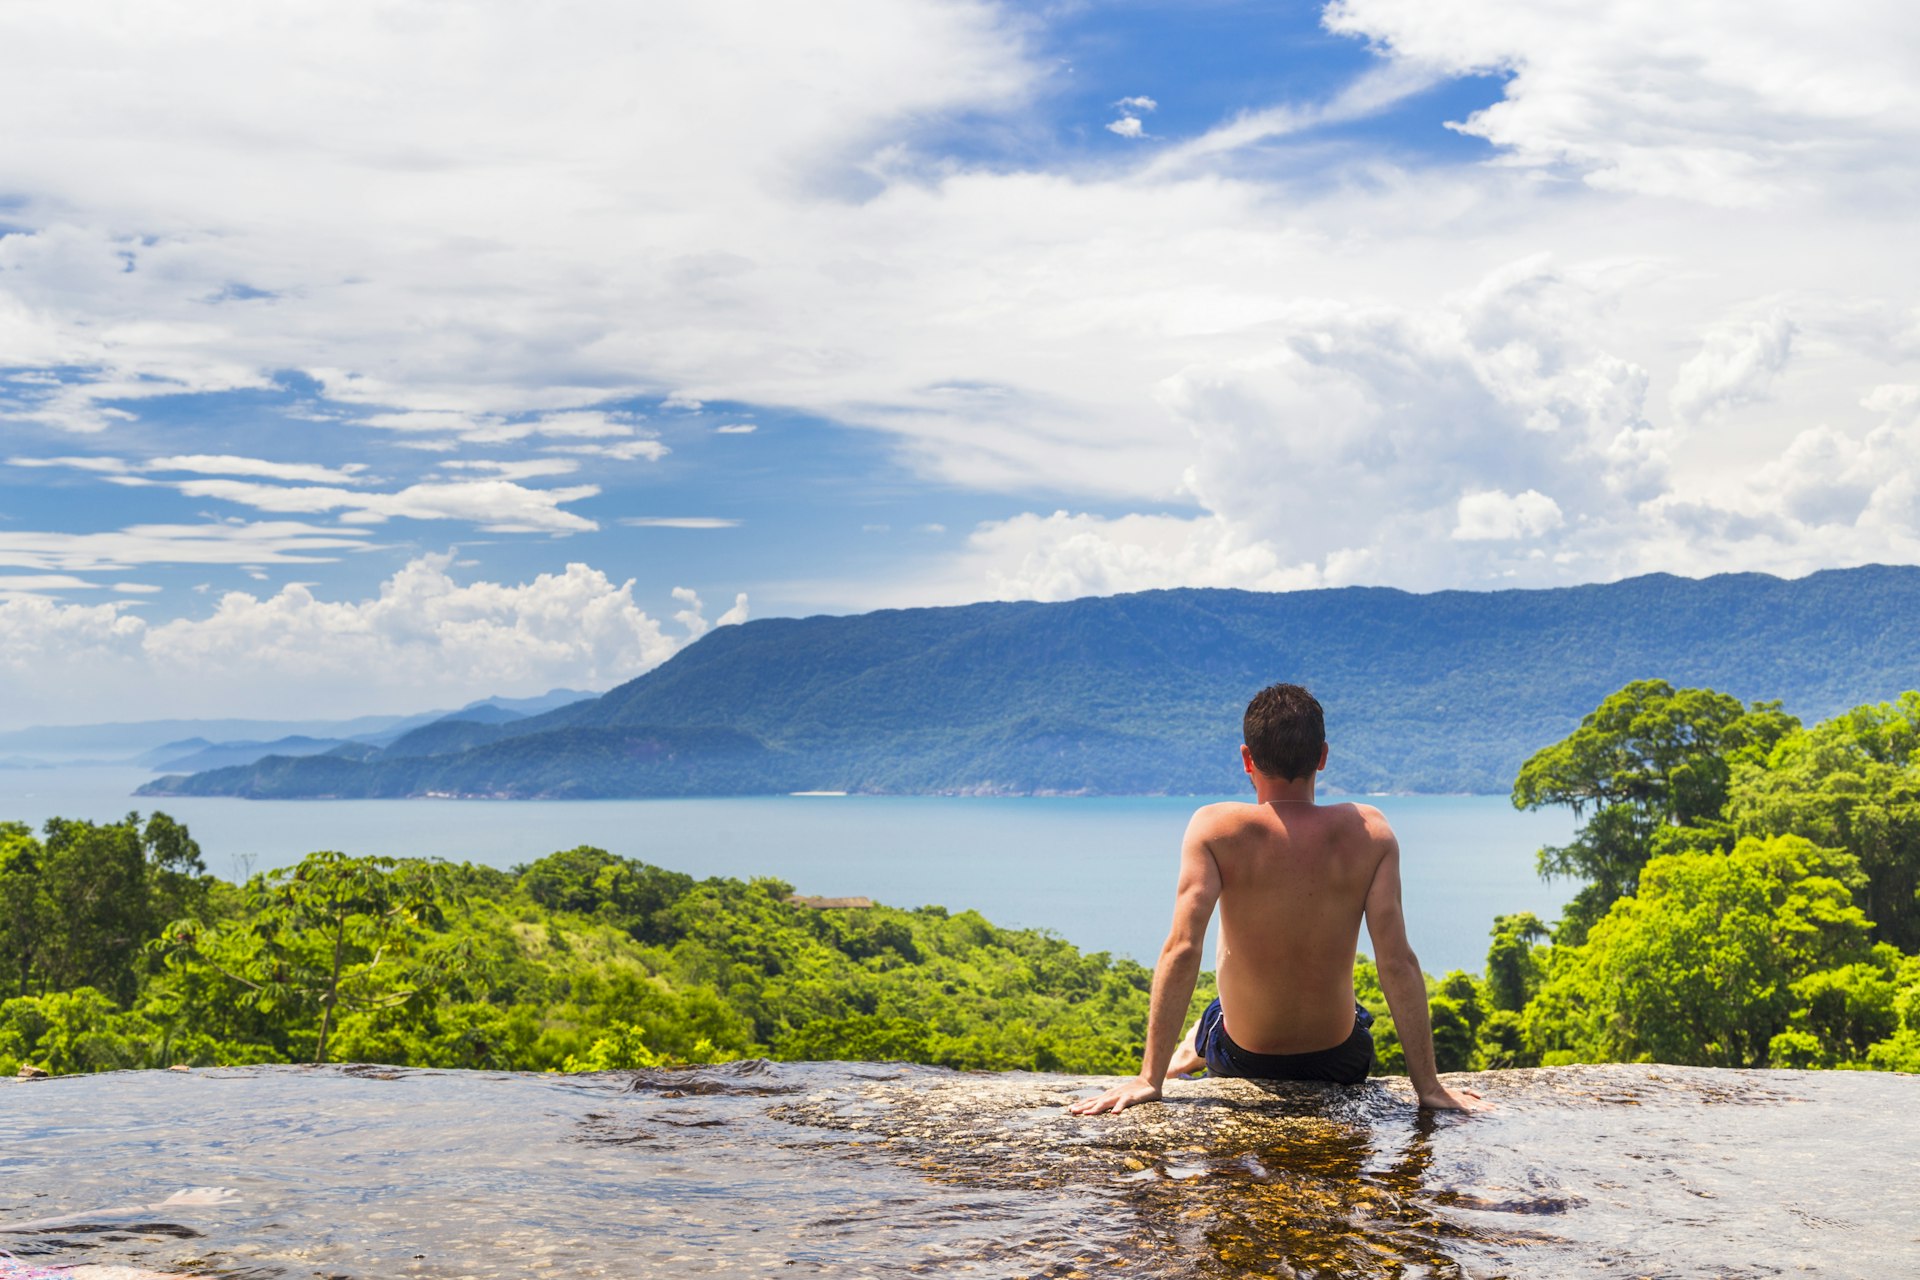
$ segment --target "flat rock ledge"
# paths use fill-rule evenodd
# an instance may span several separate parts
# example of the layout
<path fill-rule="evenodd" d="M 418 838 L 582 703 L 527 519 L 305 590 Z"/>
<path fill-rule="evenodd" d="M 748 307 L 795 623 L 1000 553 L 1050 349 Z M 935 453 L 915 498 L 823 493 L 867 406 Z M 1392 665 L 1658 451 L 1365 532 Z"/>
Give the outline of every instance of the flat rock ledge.
<path fill-rule="evenodd" d="M 1402 1079 L 1341 1086 L 1223 1081 L 1174 1082 L 1166 1100 L 1114 1116 L 1074 1117 L 1065 1108 L 1113 1080 L 1024 1073 L 962 1073 L 899 1063 L 748 1063 L 569 1076 L 340 1066 L 132 1072 L 0 1084 L 0 1142 L 14 1175 L 0 1184 L 0 1223 L 59 1217 L 70 1225 L 0 1237 L 0 1247 L 42 1265 L 129 1265 L 166 1275 L 451 1280 L 641 1280 L 652 1276 L 1291 1277 L 1893 1276 L 1911 1274 L 1920 1235 L 1920 1077 L 1841 1072 L 1722 1071 L 1646 1065 L 1576 1067 L 1448 1077 L 1483 1094 L 1493 1109 L 1477 1115 L 1421 1113 Z M 152 1208 L 168 1191 L 212 1183 L 232 1192 L 197 1208 Z M 134 1217 L 90 1211 L 135 1202 Z"/>

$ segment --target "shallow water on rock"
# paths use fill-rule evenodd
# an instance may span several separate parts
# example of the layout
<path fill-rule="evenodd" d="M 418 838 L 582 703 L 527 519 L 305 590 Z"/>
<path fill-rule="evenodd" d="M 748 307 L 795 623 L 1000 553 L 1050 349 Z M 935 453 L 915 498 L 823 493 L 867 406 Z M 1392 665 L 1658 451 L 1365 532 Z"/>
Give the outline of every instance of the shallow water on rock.
<path fill-rule="evenodd" d="M 647 1277 L 709 1274 L 1071 1276 L 1729 1276 L 1910 1274 L 1920 1246 L 1920 1078 L 1856 1073 L 1728 1072 L 1633 1065 L 1461 1076 L 1496 1105 L 1474 1117 L 1421 1115 L 1397 1080 L 1351 1088 L 1230 1081 L 1174 1085 L 1170 1101 L 1112 1117 L 1072 1118 L 1061 1109 L 1097 1082 L 1060 1076 L 969 1074 L 895 1065 L 742 1063 L 722 1067 L 565 1077 L 349 1067 L 136 1072 L 5 1084 L 0 1093 L 0 1248 L 34 1264 L 123 1264 L 217 1277 Z M 171 1192 L 208 1185 L 232 1189 L 234 1199 L 160 1206 Z"/>

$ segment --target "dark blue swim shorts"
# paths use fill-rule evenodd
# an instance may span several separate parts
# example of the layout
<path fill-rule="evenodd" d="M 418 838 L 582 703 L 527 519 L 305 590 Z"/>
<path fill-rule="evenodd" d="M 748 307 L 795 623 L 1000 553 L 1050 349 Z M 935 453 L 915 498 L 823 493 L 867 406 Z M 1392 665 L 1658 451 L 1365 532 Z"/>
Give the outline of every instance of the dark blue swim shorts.
<path fill-rule="evenodd" d="M 1200 1016 L 1195 1043 L 1212 1076 L 1280 1080 L 1327 1081 L 1350 1085 L 1366 1080 L 1373 1063 L 1374 1047 L 1370 1030 L 1373 1015 L 1356 1003 L 1354 1030 L 1344 1042 L 1330 1049 L 1296 1054 L 1264 1054 L 1248 1051 L 1235 1044 L 1227 1035 L 1221 1003 L 1216 997 Z"/>

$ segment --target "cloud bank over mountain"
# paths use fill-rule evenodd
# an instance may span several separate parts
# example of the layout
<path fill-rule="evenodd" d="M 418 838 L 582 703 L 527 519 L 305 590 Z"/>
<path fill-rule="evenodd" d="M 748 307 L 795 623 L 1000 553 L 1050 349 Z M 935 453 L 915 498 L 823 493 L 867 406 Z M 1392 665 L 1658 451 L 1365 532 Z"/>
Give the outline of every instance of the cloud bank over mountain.
<path fill-rule="evenodd" d="M 725 1 L 672 11 L 583 0 L 546 11 L 497 2 L 403 14 L 368 0 L 276 6 L 25 0 L 1 12 L 0 401 L 9 518 L 0 524 L 0 652 L 36 653 L 56 631 L 90 654 L 132 642 L 148 662 L 215 663 L 217 644 L 160 645 L 168 627 L 221 636 L 233 590 L 353 649 L 372 601 L 447 544 L 476 563 L 445 591 L 506 599 L 538 582 L 628 579 L 658 613 L 687 582 L 791 611 L 1110 592 L 1171 585 L 1480 587 L 1606 580 L 1649 570 L 1780 572 L 1920 556 L 1920 254 L 1908 227 L 1920 169 L 1920 48 L 1908 10 L 1884 3 L 1576 7 L 1561 0 L 1340 0 L 1305 18 L 1225 5 L 1248 34 L 1297 20 L 1303 61 L 1234 80 L 1241 97 L 1190 106 L 1228 48 L 1106 66 L 1086 51 L 1123 40 L 1119 16 L 972 0 Z M 459 627 L 426 627 L 441 670 L 580 684 L 665 653 L 632 598 L 606 637 L 463 649 Z M 1199 22 L 1180 6 L 1145 6 L 1140 30 Z M 753 476 L 789 476 L 777 511 Z M 881 524 L 928 533 L 860 541 Z"/>
<path fill-rule="evenodd" d="M 713 627 L 746 621 L 750 605 L 743 594 L 718 619 L 709 619 L 699 595 L 684 588 L 674 592 L 680 607 L 667 626 L 635 605 L 632 581 L 618 584 L 582 563 L 517 584 L 455 582 L 450 554 L 417 558 L 381 584 L 377 596 L 355 601 L 323 601 L 298 582 L 265 597 L 238 590 L 221 595 L 208 615 L 153 625 L 110 604 L 61 604 L 30 593 L 0 600 L 0 679 L 10 687 L 9 715 L 22 721 L 108 719 L 138 705 L 142 716 L 186 715 L 209 705 L 256 707 L 262 715 L 301 714 L 319 705 L 348 716 L 446 701 L 477 687 L 523 696 L 553 687 L 561 675 L 604 687 L 656 666 Z"/>

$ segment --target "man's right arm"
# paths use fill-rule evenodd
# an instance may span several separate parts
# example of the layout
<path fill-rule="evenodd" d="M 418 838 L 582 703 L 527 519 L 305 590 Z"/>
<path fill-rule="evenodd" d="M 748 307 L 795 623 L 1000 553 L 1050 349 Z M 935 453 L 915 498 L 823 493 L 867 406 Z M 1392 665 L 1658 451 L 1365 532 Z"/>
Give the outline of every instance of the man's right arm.
<path fill-rule="evenodd" d="M 1147 1036 L 1140 1076 L 1097 1097 L 1076 1102 L 1069 1109 L 1075 1114 L 1097 1114 L 1108 1109 L 1116 1113 L 1132 1105 L 1161 1098 L 1168 1066 L 1178 1043 L 1200 969 L 1206 931 L 1221 890 L 1221 876 L 1207 838 L 1215 826 L 1205 807 L 1194 815 L 1184 837 L 1173 924 L 1156 966 L 1151 989 Z"/>
<path fill-rule="evenodd" d="M 1447 1089 L 1438 1079 L 1424 976 L 1406 935 L 1402 906 L 1398 842 L 1389 831 L 1386 835 L 1387 849 L 1375 871 L 1366 902 L 1366 916 L 1380 983 L 1392 1014 L 1406 1062 L 1408 1076 L 1422 1108 L 1472 1110 L 1480 1095 L 1464 1088 L 1457 1094 Z"/>

